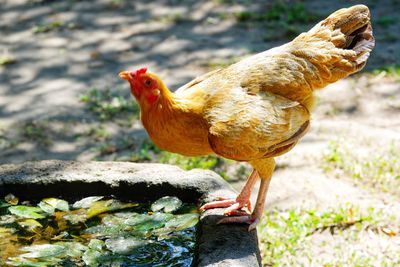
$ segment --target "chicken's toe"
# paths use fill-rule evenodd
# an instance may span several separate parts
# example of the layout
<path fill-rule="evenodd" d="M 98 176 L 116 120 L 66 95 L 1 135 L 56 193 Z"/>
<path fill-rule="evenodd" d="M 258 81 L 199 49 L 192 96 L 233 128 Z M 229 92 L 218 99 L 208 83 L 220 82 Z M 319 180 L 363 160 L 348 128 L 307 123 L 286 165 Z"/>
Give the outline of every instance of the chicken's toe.
<path fill-rule="evenodd" d="M 237 202 L 227 208 L 224 212 L 224 215 L 231 216 L 242 216 L 243 214 L 246 215 L 250 215 L 251 212 L 248 209 L 249 209 L 249 205 L 239 202 Z M 247 208 L 246 207 L 248 208 L 244 210 L 240 210 L 243 208 Z"/>
<path fill-rule="evenodd" d="M 223 214 L 229 216 L 234 215 L 239 215 L 239 216 L 244 214 L 246 215 L 250 214 L 251 205 L 249 199 L 226 199 L 218 198 L 219 200 L 207 203 L 200 207 L 200 210 L 203 211 L 210 209 L 217 208 L 227 208 Z M 246 210 L 241 210 L 244 209 Z"/>
<path fill-rule="evenodd" d="M 210 209 L 217 208 L 226 208 L 231 206 L 235 204 L 236 202 L 236 200 L 234 199 L 226 199 L 224 200 L 220 200 L 214 201 L 207 203 L 200 207 L 200 210 L 203 211 Z"/>

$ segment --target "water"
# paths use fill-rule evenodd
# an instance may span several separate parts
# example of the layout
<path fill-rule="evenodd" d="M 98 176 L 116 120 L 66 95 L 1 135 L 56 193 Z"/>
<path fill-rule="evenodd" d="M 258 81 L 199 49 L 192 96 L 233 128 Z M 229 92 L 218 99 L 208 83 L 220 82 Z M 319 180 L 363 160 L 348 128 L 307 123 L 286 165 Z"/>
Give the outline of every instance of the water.
<path fill-rule="evenodd" d="M 54 266 L 119 266 L 123 267 L 134 266 L 191 266 L 193 262 L 196 238 L 196 225 L 198 221 L 198 214 L 195 205 L 182 202 L 175 197 L 165 197 L 153 203 L 144 203 L 122 202 L 109 197 L 91 197 L 72 203 L 56 198 L 46 198 L 35 204 L 26 201 L 21 203 L 18 198 L 10 194 L 0 201 L 0 266 L 31 266 L 35 267 Z"/>

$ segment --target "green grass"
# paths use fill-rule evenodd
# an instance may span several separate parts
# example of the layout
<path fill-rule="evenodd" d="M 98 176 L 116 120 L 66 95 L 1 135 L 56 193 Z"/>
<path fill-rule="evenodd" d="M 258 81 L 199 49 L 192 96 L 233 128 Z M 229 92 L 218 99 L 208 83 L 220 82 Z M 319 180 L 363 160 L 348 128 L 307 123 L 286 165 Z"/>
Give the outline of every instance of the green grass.
<path fill-rule="evenodd" d="M 177 154 L 159 150 L 150 140 L 145 141 L 137 154 L 140 161 L 155 161 L 160 163 L 176 165 L 186 170 L 190 170 L 195 168 L 206 169 L 215 169 L 220 163 L 221 159 L 214 156 L 196 157 L 188 157 Z"/>
<path fill-rule="evenodd" d="M 0 128 L 0 149 L 17 148 L 17 150 L 33 149 L 48 150 L 56 143 L 60 141 L 65 142 L 78 141 L 78 139 L 82 137 L 77 128 L 77 123 L 71 120 L 59 120 L 52 118 L 40 118 L 36 119 L 31 119 L 19 122 L 13 123 L 5 128 Z M 37 147 L 30 147 L 32 146 L 25 147 L 28 143 Z"/>
<path fill-rule="evenodd" d="M 20 137 L 19 139 L 32 141 L 42 146 L 47 147 L 52 145 L 53 141 L 51 137 L 52 133 L 52 131 L 50 127 L 49 122 L 45 120 L 38 121 L 32 120 L 34 121 L 29 121 L 23 122 L 20 126 L 19 124 L 18 130 Z"/>
<path fill-rule="evenodd" d="M 86 94 L 80 96 L 80 102 L 86 104 L 86 108 L 91 112 L 101 121 L 107 121 L 114 120 L 118 123 L 127 126 L 131 125 L 132 121 L 138 118 L 139 108 L 136 102 L 130 96 L 126 97 L 122 96 L 122 90 L 115 89 L 113 90 L 109 89 L 99 90 L 95 88 L 91 88 Z"/>
<path fill-rule="evenodd" d="M 189 19 L 183 14 L 178 12 L 178 13 L 171 14 L 162 16 L 157 19 L 159 21 L 162 23 L 167 24 L 178 24 L 186 21 Z"/>
<path fill-rule="evenodd" d="M 32 28 L 32 32 L 36 34 L 41 33 L 52 31 L 59 29 L 63 24 L 63 22 L 59 21 L 54 21 L 44 24 L 37 24 Z"/>
<path fill-rule="evenodd" d="M 212 169 L 216 167 L 219 162 L 218 158 L 214 156 L 196 157 L 188 157 L 168 152 L 162 152 L 159 158 L 158 159 L 160 163 L 164 163 L 169 164 L 176 165 L 186 170 L 190 170 L 195 168 L 208 169 Z"/>
<path fill-rule="evenodd" d="M 110 1 L 106 2 L 106 5 L 112 8 L 119 8 L 123 6 L 125 1 L 123 0 L 108 0 Z"/>
<path fill-rule="evenodd" d="M 138 149 L 133 149 L 134 145 L 131 146 L 132 152 L 127 160 L 134 162 L 152 162 L 175 165 L 185 170 L 189 170 L 197 168 L 210 170 L 214 171 L 220 175 L 225 179 L 229 181 L 232 180 L 245 180 L 249 174 L 250 170 L 236 162 L 211 155 L 207 156 L 188 157 L 158 149 L 151 140 L 145 140 Z M 118 148 L 113 150 L 108 146 L 104 144 L 100 150 L 101 154 L 105 155 L 108 150 L 112 153 L 118 152 Z M 229 168 L 230 172 L 230 175 L 227 174 Z"/>
<path fill-rule="evenodd" d="M 2 151 L 11 148 L 15 147 L 19 143 L 17 139 L 18 138 L 11 138 L 6 135 L 7 133 L 7 131 L 1 128 L 0 129 L 0 151 Z"/>
<path fill-rule="evenodd" d="M 152 161 L 152 159 L 158 157 L 156 156 L 162 152 L 157 148 L 153 142 L 149 140 L 145 140 L 141 145 L 138 151 L 139 152 L 133 153 L 131 155 L 131 159 L 129 160 L 136 162 L 145 162 Z"/>
<path fill-rule="evenodd" d="M 393 42 L 398 40 L 399 38 L 400 37 L 396 34 L 392 32 L 387 32 L 381 35 L 378 35 L 376 38 L 378 41 Z"/>
<path fill-rule="evenodd" d="M 398 17 L 393 16 L 389 16 L 383 15 L 385 16 L 379 16 L 375 21 L 375 23 L 383 27 L 387 27 L 398 22 L 399 21 Z"/>
<path fill-rule="evenodd" d="M 400 64 L 393 64 L 395 65 L 390 65 L 381 67 L 372 71 L 372 74 L 377 75 L 381 75 L 382 73 L 390 77 L 394 77 L 396 79 L 400 79 Z"/>
<path fill-rule="evenodd" d="M 147 161 L 143 158 L 138 159 L 131 156 L 137 153 L 132 152 L 130 157 L 123 155 L 127 152 L 135 150 L 137 145 L 136 141 L 133 137 L 129 136 L 124 136 L 116 138 L 110 140 L 108 136 L 104 141 L 97 142 L 96 146 L 90 149 L 96 154 L 92 160 L 104 160 L 104 159 L 108 160 L 123 161 L 142 162 Z"/>
<path fill-rule="evenodd" d="M 32 31 L 34 34 L 38 34 L 43 33 L 54 31 L 65 30 L 65 29 L 72 30 L 79 28 L 79 26 L 73 22 L 65 23 L 67 22 L 59 21 L 52 21 L 46 23 L 36 24 L 32 27 Z"/>
<path fill-rule="evenodd" d="M 234 2 L 234 0 L 213 0 L 211 1 L 218 5 L 222 5 L 233 4 Z"/>
<path fill-rule="evenodd" d="M 193 157 L 188 157 L 158 149 L 151 140 L 145 140 L 138 149 L 136 146 L 135 140 L 127 137 L 116 140 L 98 139 L 103 141 L 99 145 L 93 148 L 93 151 L 98 152 L 94 159 L 101 160 L 103 156 L 108 156 L 113 154 L 115 160 L 121 160 L 118 154 L 119 153 L 126 150 L 131 151 L 128 158 L 123 159 L 134 162 L 153 162 L 176 165 L 185 170 L 189 170 L 197 168 L 204 169 L 214 170 L 226 179 L 225 169 L 229 162 L 215 156 Z M 239 168 L 238 173 L 246 172 L 240 168 Z"/>
<path fill-rule="evenodd" d="M 82 135 L 92 138 L 97 141 L 104 141 L 110 138 L 111 135 L 103 125 L 96 125 L 92 127 Z"/>
<path fill-rule="evenodd" d="M 312 209 L 308 210 L 303 209 L 277 210 L 267 213 L 258 228 L 262 258 L 264 266 L 368 266 L 398 266 L 400 260 L 398 256 L 400 252 L 398 231 L 399 227 L 398 221 L 393 223 L 393 217 L 373 208 L 363 209 L 349 205 L 320 211 Z M 386 240 L 386 251 L 381 251 L 375 242 Z"/>
<path fill-rule="evenodd" d="M 213 70 L 223 68 L 225 68 L 241 60 L 243 57 L 234 56 L 227 59 L 215 59 L 211 60 L 202 66 L 209 68 L 207 69 Z"/>
<path fill-rule="evenodd" d="M 13 64 L 17 62 L 15 57 L 13 55 L 5 54 L 4 55 L 0 55 L 0 65 L 8 65 Z"/>
<path fill-rule="evenodd" d="M 231 163 L 232 163 L 226 160 L 216 156 L 210 155 L 206 156 L 192 157 L 188 157 L 173 153 L 168 152 L 163 150 L 157 157 L 157 162 L 179 166 L 183 169 L 188 170 L 195 169 L 195 168 L 212 170 L 220 175 L 226 180 L 234 180 L 243 178 L 242 174 L 243 170 L 239 167 L 237 171 L 238 177 L 230 177 L 226 174 L 226 170 Z"/>
<path fill-rule="evenodd" d="M 320 15 L 305 8 L 305 7 L 302 3 L 298 3 L 288 4 L 282 1 L 276 1 L 269 9 L 264 12 L 257 12 L 245 11 L 239 12 L 234 14 L 237 20 L 240 22 L 256 21 L 273 22 L 283 21 L 287 23 L 307 23 L 314 22 L 321 18 Z"/>
<path fill-rule="evenodd" d="M 266 33 L 263 37 L 264 41 L 270 41 L 285 37 L 288 38 L 294 38 L 302 32 L 306 31 L 308 28 L 307 24 L 316 22 L 325 17 L 308 9 L 301 3 L 293 3 L 289 4 L 282 1 L 275 1 L 266 11 L 262 12 L 243 11 L 234 14 L 234 15 L 238 22 L 247 23 L 262 23 L 266 29 Z"/>
<path fill-rule="evenodd" d="M 332 141 L 323 155 L 323 159 L 324 163 L 323 168 L 326 172 L 332 172 L 339 177 L 346 176 L 351 177 L 356 184 L 379 191 L 387 192 L 394 195 L 400 196 L 400 147 L 397 143 L 385 148 L 377 149 L 373 152 L 360 152 L 353 148 L 344 145 L 344 143 L 336 141 Z"/>

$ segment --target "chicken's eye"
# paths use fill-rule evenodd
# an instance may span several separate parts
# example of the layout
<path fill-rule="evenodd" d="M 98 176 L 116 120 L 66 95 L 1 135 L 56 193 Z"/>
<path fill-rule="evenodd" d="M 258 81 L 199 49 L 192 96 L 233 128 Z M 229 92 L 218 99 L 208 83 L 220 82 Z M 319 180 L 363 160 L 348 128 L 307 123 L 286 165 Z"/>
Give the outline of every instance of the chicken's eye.
<path fill-rule="evenodd" d="M 144 85 L 148 87 L 152 84 L 152 81 L 150 80 L 144 80 Z"/>

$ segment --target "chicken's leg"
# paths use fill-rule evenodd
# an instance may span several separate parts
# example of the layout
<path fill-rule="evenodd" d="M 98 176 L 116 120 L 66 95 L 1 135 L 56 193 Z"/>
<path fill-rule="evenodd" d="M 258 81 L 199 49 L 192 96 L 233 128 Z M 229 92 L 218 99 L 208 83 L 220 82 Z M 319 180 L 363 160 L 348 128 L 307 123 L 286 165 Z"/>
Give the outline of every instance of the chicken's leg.
<path fill-rule="evenodd" d="M 255 229 L 262 216 L 264 209 L 264 205 L 269 186 L 273 171 L 275 167 L 275 162 L 273 158 L 266 158 L 268 159 L 255 160 L 250 162 L 255 169 L 260 173 L 261 181 L 259 190 L 256 204 L 254 209 L 251 215 L 247 216 L 239 216 L 227 217 L 220 220 L 217 224 L 226 223 L 246 223 L 250 224 L 248 231 Z"/>
<path fill-rule="evenodd" d="M 242 208 L 247 208 L 251 213 L 251 205 L 250 201 L 251 193 L 253 187 L 259 176 L 256 170 L 254 168 L 252 172 L 249 176 L 243 188 L 239 194 L 235 199 L 229 199 L 219 198 L 219 200 L 204 204 L 200 209 L 203 211 L 208 209 L 217 208 L 223 208 L 227 207 L 224 213 L 226 215 L 247 215 L 246 213 L 239 211 Z"/>

